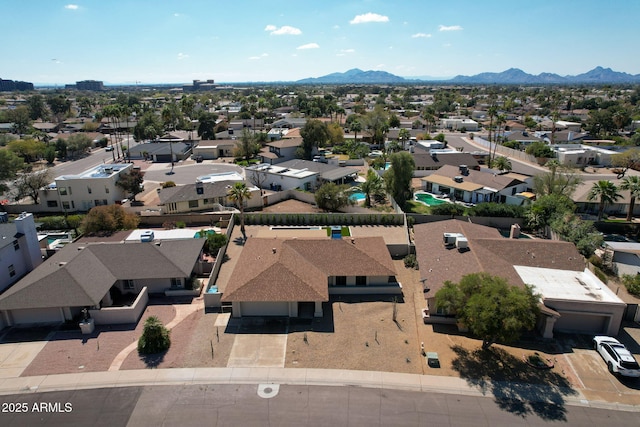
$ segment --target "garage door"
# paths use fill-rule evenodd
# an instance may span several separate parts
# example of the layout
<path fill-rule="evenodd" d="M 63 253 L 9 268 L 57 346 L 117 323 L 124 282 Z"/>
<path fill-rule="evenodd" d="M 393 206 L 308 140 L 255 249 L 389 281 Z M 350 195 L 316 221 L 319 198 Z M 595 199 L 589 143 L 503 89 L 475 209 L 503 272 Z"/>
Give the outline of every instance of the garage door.
<path fill-rule="evenodd" d="M 609 321 L 609 317 L 592 314 L 561 313 L 561 317 L 555 322 L 554 330 L 565 332 L 578 332 L 592 334 L 598 334 L 605 333 L 607 329 Z"/>
<path fill-rule="evenodd" d="M 40 309 L 30 309 L 14 310 L 11 312 L 15 325 L 23 324 L 44 323 L 59 323 L 63 321 L 63 319 L 59 308 L 44 308 Z"/>
<path fill-rule="evenodd" d="M 289 316 L 288 304 L 287 302 L 243 302 L 241 305 L 242 316 Z"/>

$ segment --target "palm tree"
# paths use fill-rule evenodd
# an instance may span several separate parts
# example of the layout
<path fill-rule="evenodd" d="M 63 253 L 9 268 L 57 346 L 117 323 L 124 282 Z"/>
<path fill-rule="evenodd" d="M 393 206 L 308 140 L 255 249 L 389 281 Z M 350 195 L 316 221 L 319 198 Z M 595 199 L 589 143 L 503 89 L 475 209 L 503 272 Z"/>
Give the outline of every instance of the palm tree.
<path fill-rule="evenodd" d="M 624 178 L 620 187 L 621 190 L 629 191 L 630 197 L 629 208 L 627 214 L 627 221 L 632 221 L 633 217 L 633 213 L 635 205 L 635 201 L 637 197 L 640 197 L 640 176 L 634 176 L 636 175 Z"/>
<path fill-rule="evenodd" d="M 227 195 L 230 200 L 236 203 L 238 207 L 240 212 L 241 232 L 246 239 L 245 229 L 244 216 L 244 202 L 251 198 L 251 194 L 245 183 L 241 182 L 236 182 L 229 190 Z"/>
<path fill-rule="evenodd" d="M 398 139 L 403 142 L 402 143 L 402 148 L 406 150 L 406 142 L 410 139 L 411 135 L 408 129 L 404 128 L 399 129 Z"/>
<path fill-rule="evenodd" d="M 357 133 L 360 131 L 362 131 L 362 125 L 359 120 L 355 120 L 350 123 L 349 128 L 350 131 L 354 132 L 354 142 L 358 143 L 357 142 Z"/>
<path fill-rule="evenodd" d="M 594 183 L 587 196 L 589 201 L 599 198 L 598 221 L 602 219 L 604 211 L 606 205 L 613 203 L 618 200 L 621 196 L 618 192 L 618 187 L 610 181 L 606 180 L 599 180 L 598 182 Z"/>
<path fill-rule="evenodd" d="M 511 171 L 512 169 L 512 165 L 510 161 L 507 157 L 503 156 L 500 156 L 495 159 L 492 164 L 492 168 L 496 168 L 502 172 L 505 171 Z"/>
<path fill-rule="evenodd" d="M 353 188 L 354 190 L 358 190 L 365 194 L 365 207 L 371 207 L 371 196 L 381 193 L 383 189 L 383 180 L 373 169 L 369 169 L 367 173 L 366 181 L 360 185 Z"/>

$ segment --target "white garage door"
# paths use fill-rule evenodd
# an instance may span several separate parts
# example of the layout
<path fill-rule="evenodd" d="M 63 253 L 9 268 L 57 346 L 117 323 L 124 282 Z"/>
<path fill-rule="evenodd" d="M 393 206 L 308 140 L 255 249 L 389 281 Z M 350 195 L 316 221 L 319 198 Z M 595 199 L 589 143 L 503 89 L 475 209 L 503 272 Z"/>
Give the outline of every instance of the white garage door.
<path fill-rule="evenodd" d="M 58 308 L 44 308 L 40 309 L 31 309 L 13 310 L 12 313 L 13 320 L 16 325 L 23 324 L 46 323 L 59 323 L 63 321 L 60 309 Z"/>
<path fill-rule="evenodd" d="M 241 305 L 242 316 L 288 316 L 289 312 L 287 302 L 243 302 Z"/>
<path fill-rule="evenodd" d="M 609 319 L 607 316 L 600 316 L 593 314 L 561 313 L 561 317 L 555 322 L 554 330 L 568 332 L 579 332 L 591 334 L 599 334 L 606 333 L 608 325 Z"/>

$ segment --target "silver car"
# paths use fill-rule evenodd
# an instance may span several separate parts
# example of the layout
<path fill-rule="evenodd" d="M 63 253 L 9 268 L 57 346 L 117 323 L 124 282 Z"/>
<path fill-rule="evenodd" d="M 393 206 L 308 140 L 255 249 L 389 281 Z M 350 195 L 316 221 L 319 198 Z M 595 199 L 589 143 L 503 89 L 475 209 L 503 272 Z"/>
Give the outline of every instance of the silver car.
<path fill-rule="evenodd" d="M 623 376 L 632 377 L 640 377 L 640 366 L 630 351 L 621 343 L 615 338 L 604 336 L 596 336 L 593 340 L 594 347 L 607 364 L 609 372 Z"/>

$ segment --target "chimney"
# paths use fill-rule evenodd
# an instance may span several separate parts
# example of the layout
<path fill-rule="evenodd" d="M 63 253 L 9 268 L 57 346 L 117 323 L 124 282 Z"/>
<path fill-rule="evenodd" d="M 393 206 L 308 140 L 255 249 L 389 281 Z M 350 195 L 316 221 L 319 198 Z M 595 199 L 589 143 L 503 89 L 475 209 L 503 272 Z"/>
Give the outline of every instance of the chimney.
<path fill-rule="evenodd" d="M 273 248 L 272 249 L 272 253 L 275 254 L 276 254 L 277 251 L 275 247 Z"/>

